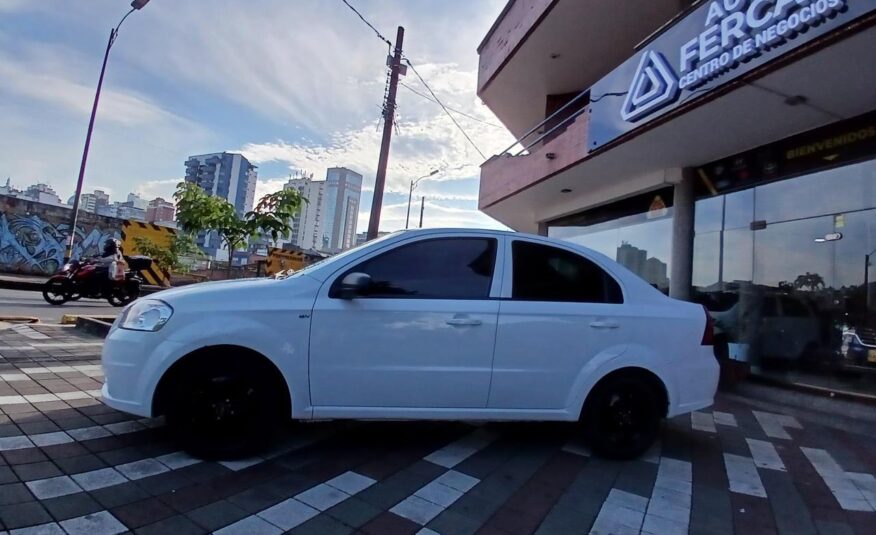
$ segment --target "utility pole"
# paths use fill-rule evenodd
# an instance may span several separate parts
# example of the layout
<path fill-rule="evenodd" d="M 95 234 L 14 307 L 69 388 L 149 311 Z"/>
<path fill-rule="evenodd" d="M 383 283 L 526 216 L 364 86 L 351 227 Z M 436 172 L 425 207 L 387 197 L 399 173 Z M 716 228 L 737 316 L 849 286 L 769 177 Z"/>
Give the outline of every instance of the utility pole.
<path fill-rule="evenodd" d="M 395 42 L 394 56 L 388 58 L 390 65 L 390 79 L 388 91 L 383 113 L 384 120 L 382 140 L 377 171 L 375 181 L 375 185 L 367 234 L 367 241 L 377 238 L 380 220 L 385 184 L 387 166 L 396 105 L 397 86 L 400 74 L 404 74 L 406 70 L 402 65 L 402 50 L 404 34 L 404 28 L 399 25 Z"/>
<path fill-rule="evenodd" d="M 419 224 L 419 228 L 422 228 L 423 226 L 424 204 L 425 202 L 425 196 L 421 196 L 421 206 Z"/>

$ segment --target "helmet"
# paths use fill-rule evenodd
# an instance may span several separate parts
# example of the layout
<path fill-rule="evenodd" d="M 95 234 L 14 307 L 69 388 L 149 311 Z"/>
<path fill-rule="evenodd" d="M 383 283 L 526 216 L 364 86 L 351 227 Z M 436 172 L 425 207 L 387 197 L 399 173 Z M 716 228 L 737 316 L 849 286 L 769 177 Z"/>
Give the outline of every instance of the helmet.
<path fill-rule="evenodd" d="M 116 239 L 112 238 L 104 241 L 103 254 L 104 257 L 116 255 L 120 250 L 120 242 Z"/>

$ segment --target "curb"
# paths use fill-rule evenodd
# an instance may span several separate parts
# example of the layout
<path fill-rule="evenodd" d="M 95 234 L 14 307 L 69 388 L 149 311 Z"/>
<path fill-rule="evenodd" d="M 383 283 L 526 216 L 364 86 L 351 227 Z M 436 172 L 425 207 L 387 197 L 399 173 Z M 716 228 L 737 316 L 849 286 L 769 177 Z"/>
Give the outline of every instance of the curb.
<path fill-rule="evenodd" d="M 747 380 L 765 385 L 781 388 L 789 390 L 818 395 L 824 397 L 839 399 L 876 406 L 876 396 L 840 390 L 833 389 L 800 383 L 784 381 L 756 374 L 751 374 Z"/>
<path fill-rule="evenodd" d="M 112 324 L 92 317 L 85 317 L 81 316 L 77 318 L 75 323 L 76 329 L 92 335 L 98 336 L 105 339 L 111 329 Z"/>
<path fill-rule="evenodd" d="M 112 315 L 91 315 L 85 316 L 81 314 L 66 314 L 61 317 L 60 324 L 65 325 L 76 325 L 80 318 L 86 318 L 98 320 L 104 322 L 111 323 L 115 321 L 116 316 Z"/>

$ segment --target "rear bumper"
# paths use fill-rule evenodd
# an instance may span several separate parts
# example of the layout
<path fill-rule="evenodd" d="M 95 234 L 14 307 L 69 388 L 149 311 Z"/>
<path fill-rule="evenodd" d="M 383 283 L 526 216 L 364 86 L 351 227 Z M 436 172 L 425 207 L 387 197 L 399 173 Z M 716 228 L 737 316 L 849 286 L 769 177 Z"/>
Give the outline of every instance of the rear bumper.
<path fill-rule="evenodd" d="M 696 353 L 687 360 L 673 367 L 674 382 L 676 387 L 676 394 L 668 409 L 668 418 L 696 411 L 713 405 L 720 376 L 720 366 L 714 355 L 713 346 L 702 346 Z"/>

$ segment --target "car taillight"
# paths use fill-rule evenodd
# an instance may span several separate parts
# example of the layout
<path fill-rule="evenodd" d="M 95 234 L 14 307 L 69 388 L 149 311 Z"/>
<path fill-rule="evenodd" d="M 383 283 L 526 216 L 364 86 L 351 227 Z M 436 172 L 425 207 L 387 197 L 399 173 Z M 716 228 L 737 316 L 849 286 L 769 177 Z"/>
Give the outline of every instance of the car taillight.
<path fill-rule="evenodd" d="M 708 346 L 714 345 L 714 320 L 708 310 L 704 305 L 703 309 L 706 316 L 706 322 L 702 338 L 701 345 Z"/>

